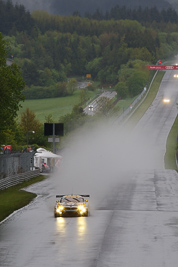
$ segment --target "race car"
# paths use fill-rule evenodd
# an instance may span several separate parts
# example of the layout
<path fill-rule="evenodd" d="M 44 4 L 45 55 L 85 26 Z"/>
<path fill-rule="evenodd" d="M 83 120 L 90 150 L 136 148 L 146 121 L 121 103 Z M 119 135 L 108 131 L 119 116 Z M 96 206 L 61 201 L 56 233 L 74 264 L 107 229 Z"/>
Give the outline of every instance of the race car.
<path fill-rule="evenodd" d="M 163 98 L 163 103 L 169 104 L 170 103 L 170 99 L 168 98 Z"/>
<path fill-rule="evenodd" d="M 93 105 L 89 105 L 88 108 L 90 111 L 93 111 L 94 108 Z"/>
<path fill-rule="evenodd" d="M 85 199 L 85 197 L 90 197 L 90 195 L 56 195 L 56 198 L 60 198 L 59 199 L 59 200 L 57 199 L 54 208 L 54 217 L 73 216 L 86 216 L 86 218 L 89 214 L 89 205 L 88 200 Z"/>

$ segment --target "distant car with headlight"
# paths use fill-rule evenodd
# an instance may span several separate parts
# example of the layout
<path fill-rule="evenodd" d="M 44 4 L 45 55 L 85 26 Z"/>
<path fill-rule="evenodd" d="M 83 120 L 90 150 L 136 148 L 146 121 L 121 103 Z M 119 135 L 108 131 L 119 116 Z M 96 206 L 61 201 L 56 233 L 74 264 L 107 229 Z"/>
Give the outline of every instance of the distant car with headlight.
<path fill-rule="evenodd" d="M 166 103 L 170 103 L 170 99 L 168 98 L 163 98 L 163 102 Z"/>
<path fill-rule="evenodd" d="M 178 74 L 174 74 L 173 76 L 174 78 L 178 78 Z"/>
<path fill-rule="evenodd" d="M 56 203 L 54 209 L 54 217 L 73 216 L 86 216 L 86 218 L 89 214 L 89 205 L 88 200 L 85 199 L 85 197 L 90 197 L 90 195 L 56 195 L 56 198 L 60 198 L 56 200 Z"/>
<path fill-rule="evenodd" d="M 90 111 L 93 111 L 94 108 L 93 105 L 89 105 L 88 108 Z"/>

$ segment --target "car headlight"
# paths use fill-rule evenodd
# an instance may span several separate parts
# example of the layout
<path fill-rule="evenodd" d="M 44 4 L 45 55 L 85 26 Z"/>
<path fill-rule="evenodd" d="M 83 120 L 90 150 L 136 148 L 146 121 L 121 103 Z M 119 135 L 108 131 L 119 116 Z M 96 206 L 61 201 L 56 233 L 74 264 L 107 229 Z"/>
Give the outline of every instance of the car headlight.
<path fill-rule="evenodd" d="M 170 103 L 170 99 L 166 98 L 164 98 L 163 101 L 165 103 Z"/>
<path fill-rule="evenodd" d="M 84 205 L 80 205 L 79 204 L 78 209 L 80 212 L 81 213 L 85 213 L 86 211 L 86 207 Z"/>
<path fill-rule="evenodd" d="M 56 210 L 57 212 L 61 212 L 64 208 L 63 206 L 59 206 Z"/>
<path fill-rule="evenodd" d="M 83 205 L 79 205 L 78 208 L 80 210 L 82 210 L 84 206 Z"/>

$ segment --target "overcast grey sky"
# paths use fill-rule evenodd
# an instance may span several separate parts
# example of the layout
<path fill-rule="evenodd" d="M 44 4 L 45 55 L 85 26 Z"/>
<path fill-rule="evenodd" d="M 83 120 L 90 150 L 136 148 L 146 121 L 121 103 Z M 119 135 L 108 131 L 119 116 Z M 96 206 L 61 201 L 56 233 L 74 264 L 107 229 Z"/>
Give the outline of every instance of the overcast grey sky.
<path fill-rule="evenodd" d="M 34 10 L 43 10 L 50 11 L 50 6 L 52 1 L 46 0 L 31 0 L 33 1 L 29 0 L 12 0 L 12 3 L 17 4 L 15 3 L 22 4 L 23 4 L 27 10 L 31 11 Z"/>

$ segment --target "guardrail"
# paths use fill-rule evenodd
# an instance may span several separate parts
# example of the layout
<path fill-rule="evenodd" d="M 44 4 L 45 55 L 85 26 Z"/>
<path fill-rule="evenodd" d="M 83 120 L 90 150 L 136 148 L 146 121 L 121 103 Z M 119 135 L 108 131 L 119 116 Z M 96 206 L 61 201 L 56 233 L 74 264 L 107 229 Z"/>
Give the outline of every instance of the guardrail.
<path fill-rule="evenodd" d="M 151 88 L 153 82 L 158 72 L 159 71 L 156 71 L 149 85 L 148 89 L 145 90 L 145 87 L 143 90 L 138 96 L 131 104 L 130 107 L 129 107 L 122 112 L 124 113 L 120 114 L 120 115 L 117 119 L 116 118 L 114 122 L 115 124 L 118 123 L 116 124 L 122 123 L 126 123 L 134 113 L 140 106 L 143 102 L 147 96 Z"/>
<path fill-rule="evenodd" d="M 30 179 L 35 177 L 39 175 L 40 175 L 40 170 L 38 169 L 36 170 L 30 171 L 23 173 L 18 174 L 11 176 L 1 179 L 0 180 L 0 190 L 2 190 L 18 184 L 23 182 L 26 181 L 30 180 Z"/>

